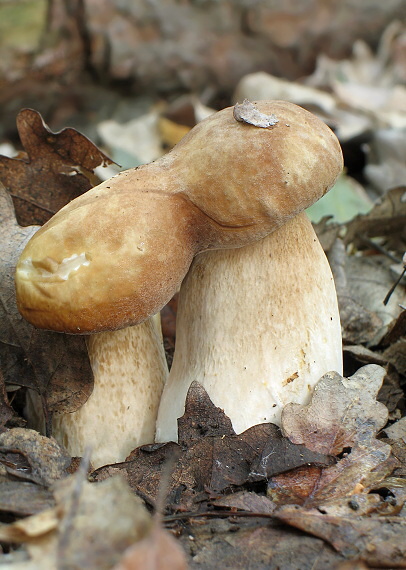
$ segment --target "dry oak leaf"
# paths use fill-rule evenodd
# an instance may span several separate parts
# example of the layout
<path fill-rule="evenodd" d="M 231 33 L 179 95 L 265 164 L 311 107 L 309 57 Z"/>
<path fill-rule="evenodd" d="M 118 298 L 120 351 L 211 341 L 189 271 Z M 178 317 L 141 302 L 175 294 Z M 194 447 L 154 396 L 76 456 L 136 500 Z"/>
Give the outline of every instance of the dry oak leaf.
<path fill-rule="evenodd" d="M 21 141 L 25 151 L 15 158 L 0 156 L 0 180 L 12 196 L 19 224 L 23 226 L 35 224 L 41 225 L 66 204 L 92 187 L 94 179 L 93 170 L 100 165 L 105 166 L 114 162 L 103 153 L 85 136 L 72 128 L 66 128 L 54 134 L 47 126 L 38 112 L 31 109 L 22 109 L 17 116 L 17 126 Z"/>
<path fill-rule="evenodd" d="M 112 467 L 103 467 L 94 472 L 94 478 L 101 480 L 120 470 L 124 470 L 131 488 L 151 503 L 156 500 L 162 472 L 166 462 L 178 452 L 178 458 L 171 477 L 168 501 L 173 507 L 189 510 L 195 508 L 194 501 L 202 502 L 203 498 L 201 494 L 224 493 L 252 481 L 266 480 L 268 476 L 302 465 L 314 464 L 331 465 L 331 460 L 323 454 L 307 450 L 302 446 L 297 446 L 282 436 L 278 427 L 272 424 L 259 424 L 238 435 L 234 432 L 230 420 L 221 409 L 216 407 L 200 384 L 193 382 L 188 392 L 184 414 L 178 421 L 179 444 L 172 442 L 139 447 L 133 451 L 124 463 Z"/>
<path fill-rule="evenodd" d="M 399 466 L 399 462 L 391 456 L 391 447 L 376 440 L 373 442 L 368 442 L 366 446 L 356 446 L 333 466 L 325 468 L 313 466 L 304 467 L 272 477 L 268 483 L 268 495 L 277 506 L 289 504 L 304 505 L 309 508 L 317 506 L 323 508 L 333 502 L 337 504 L 341 500 L 341 505 L 346 506 L 349 497 L 360 492 L 368 493 L 370 489 L 384 481 Z"/>
<path fill-rule="evenodd" d="M 286 405 L 282 412 L 282 431 L 293 443 L 306 445 L 309 449 L 322 453 L 337 455 L 341 453 L 345 447 L 351 447 L 360 437 L 360 432 L 367 425 L 375 434 L 386 425 L 388 418 L 388 410 L 384 405 L 376 401 L 376 397 L 381 386 L 386 373 L 385 369 L 379 365 L 369 364 L 359 369 L 353 376 L 346 378 L 335 372 L 329 372 L 320 379 L 315 388 L 311 402 L 307 405 L 291 403 Z"/>
<path fill-rule="evenodd" d="M 346 557 L 362 560 L 372 567 L 397 568 L 406 568 L 406 522 L 404 518 L 395 516 L 387 517 L 383 516 L 365 517 L 348 517 L 332 516 L 322 513 L 319 509 L 307 510 L 297 506 L 286 506 L 278 511 L 277 515 L 280 520 L 315 536 L 319 537 L 328 542 L 340 553 Z"/>
<path fill-rule="evenodd" d="M 250 481 L 266 480 L 271 475 L 287 471 L 302 465 L 312 464 L 331 465 L 331 460 L 328 456 L 310 450 L 301 445 L 293 445 L 291 441 L 282 435 L 278 426 L 268 423 L 256 425 L 238 435 L 234 432 L 231 422 L 222 409 L 214 406 L 203 387 L 195 381 L 189 389 L 184 415 L 178 420 L 179 443 L 188 449 L 180 459 L 178 467 L 184 467 L 193 477 L 199 488 L 207 487 L 214 492 L 221 492 L 228 488 L 242 485 Z"/>
<path fill-rule="evenodd" d="M 398 465 L 398 461 L 391 456 L 391 447 L 375 438 L 377 432 L 385 426 L 388 416 L 387 408 L 375 399 L 385 375 L 385 368 L 372 364 L 363 367 L 350 378 L 343 378 L 335 372 L 325 374 L 316 386 L 311 403 L 307 405 L 295 404 L 287 404 L 282 413 L 282 432 L 297 444 L 303 444 L 311 450 L 336 456 L 338 460 L 336 464 L 325 468 L 316 466 L 302 467 L 286 475 L 282 474 L 274 477 L 268 483 L 268 494 L 278 505 L 291 503 L 304 504 L 308 507 L 319 505 L 341 498 L 345 498 L 360 491 L 377 485 L 392 473 Z"/>
<path fill-rule="evenodd" d="M 86 401 L 93 389 L 93 378 L 84 338 L 45 331 L 36 329 L 20 316 L 16 303 L 14 281 L 15 267 L 19 256 L 27 242 L 38 229 L 38 226 L 20 227 L 16 221 L 12 202 L 0 182 L 0 364 L 5 383 L 11 385 L 23 386 L 32 390 L 41 395 L 46 414 L 55 410 L 68 412 L 74 411 Z"/>

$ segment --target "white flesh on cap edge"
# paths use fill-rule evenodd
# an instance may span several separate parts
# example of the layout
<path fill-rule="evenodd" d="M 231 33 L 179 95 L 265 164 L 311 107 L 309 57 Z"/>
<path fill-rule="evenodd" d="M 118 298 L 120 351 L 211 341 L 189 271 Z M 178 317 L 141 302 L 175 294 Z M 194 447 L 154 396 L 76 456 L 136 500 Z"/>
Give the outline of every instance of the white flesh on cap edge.
<path fill-rule="evenodd" d="M 177 441 L 177 418 L 183 415 L 186 395 L 192 380 L 203 385 L 214 404 L 224 410 L 231 420 L 237 434 L 254 425 L 266 422 L 280 423 L 281 410 L 288 402 L 307 403 L 310 399 L 314 386 L 323 374 L 334 370 L 342 374 L 342 350 L 341 329 L 335 287 L 328 262 L 307 215 L 302 213 L 265 238 L 252 245 L 237 249 L 205 252 L 196 257 L 181 287 L 177 320 L 177 333 L 174 360 L 162 397 L 158 415 L 156 441 Z"/>
<path fill-rule="evenodd" d="M 87 340 L 88 353 L 94 376 L 94 389 L 88 400 L 76 412 L 64 414 L 55 414 L 53 420 L 53 435 L 58 442 L 64 445 L 72 456 L 81 456 L 88 445 L 91 449 L 91 462 L 94 468 L 107 464 L 123 461 L 135 447 L 154 442 L 155 425 L 161 393 L 168 373 L 158 315 L 139 325 L 112 332 L 106 332 L 90 335 Z"/>

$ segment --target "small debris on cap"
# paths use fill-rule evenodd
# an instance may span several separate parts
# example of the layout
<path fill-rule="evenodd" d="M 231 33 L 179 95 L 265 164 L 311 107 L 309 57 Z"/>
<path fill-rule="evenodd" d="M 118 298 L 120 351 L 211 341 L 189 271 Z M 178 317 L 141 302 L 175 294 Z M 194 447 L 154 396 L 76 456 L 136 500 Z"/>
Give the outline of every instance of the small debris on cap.
<path fill-rule="evenodd" d="M 253 125 L 257 127 L 266 128 L 273 126 L 280 121 L 277 118 L 274 114 L 268 115 L 262 113 L 258 110 L 254 104 L 247 99 L 245 99 L 242 104 L 237 103 L 234 107 L 233 114 L 234 118 L 238 121 Z"/>

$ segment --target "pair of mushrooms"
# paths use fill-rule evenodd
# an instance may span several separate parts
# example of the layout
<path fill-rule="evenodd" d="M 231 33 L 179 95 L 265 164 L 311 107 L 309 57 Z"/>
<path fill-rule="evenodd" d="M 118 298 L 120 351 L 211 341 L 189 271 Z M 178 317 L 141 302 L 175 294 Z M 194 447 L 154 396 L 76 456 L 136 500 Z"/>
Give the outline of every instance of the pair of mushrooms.
<path fill-rule="evenodd" d="M 279 423 L 282 407 L 289 402 L 307 402 L 314 385 L 326 371 L 342 371 L 341 334 L 334 282 L 325 256 L 304 210 L 327 192 L 342 171 L 342 154 L 336 137 L 324 123 L 300 107 L 283 101 L 262 101 L 224 109 L 199 123 L 172 151 L 156 162 L 120 173 L 65 206 L 33 236 L 21 256 L 16 269 L 17 302 L 22 315 L 37 327 L 70 333 L 88 334 L 88 348 L 95 379 L 94 391 L 84 406 L 75 413 L 55 416 L 54 435 L 75 455 L 81 455 L 86 444 L 92 445 L 94 466 L 122 460 L 136 446 L 153 441 L 157 414 L 156 441 L 177 440 L 177 418 L 183 414 L 186 395 L 192 380 L 202 383 L 215 405 L 224 409 L 237 433 L 263 421 Z M 153 317 L 165 305 L 180 288 L 175 357 L 168 377 L 158 323 Z"/>

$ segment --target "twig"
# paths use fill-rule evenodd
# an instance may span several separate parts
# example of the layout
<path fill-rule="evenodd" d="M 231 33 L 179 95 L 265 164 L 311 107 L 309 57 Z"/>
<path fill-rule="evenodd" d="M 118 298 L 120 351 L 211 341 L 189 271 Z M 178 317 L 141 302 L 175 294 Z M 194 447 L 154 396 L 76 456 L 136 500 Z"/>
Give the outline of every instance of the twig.
<path fill-rule="evenodd" d="M 389 291 L 384 300 L 383 303 L 386 306 L 392 294 L 398 285 L 401 281 L 406 272 L 406 252 L 403 256 L 403 261 L 402 259 L 403 266 L 403 270 L 398 278 Z"/>
<path fill-rule="evenodd" d="M 384 255 L 396 263 L 401 263 L 401 261 L 397 256 L 393 254 L 389 251 L 386 248 L 363 235 L 358 235 L 362 242 L 363 242 Z"/>
<path fill-rule="evenodd" d="M 209 512 L 195 513 L 181 513 L 173 515 L 168 515 L 162 518 L 165 523 L 174 521 L 195 518 L 223 518 L 234 517 L 257 518 L 263 518 L 276 519 L 275 515 L 271 513 L 263 513 L 244 511 L 217 511 L 219 512 L 207 511 Z"/>

